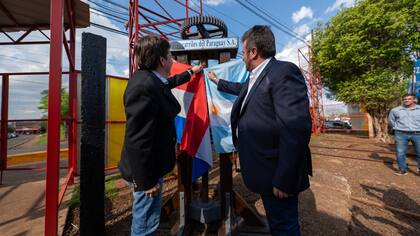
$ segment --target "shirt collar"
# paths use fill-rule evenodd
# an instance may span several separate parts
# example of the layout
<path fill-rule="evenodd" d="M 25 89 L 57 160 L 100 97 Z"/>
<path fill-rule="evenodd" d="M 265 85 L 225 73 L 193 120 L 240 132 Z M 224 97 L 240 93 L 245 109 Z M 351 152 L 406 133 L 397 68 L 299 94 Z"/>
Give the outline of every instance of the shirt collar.
<path fill-rule="evenodd" d="M 410 109 L 408 110 L 420 109 L 420 105 L 417 105 L 412 108 L 409 108 L 405 107 L 402 105 L 400 109 Z"/>
<path fill-rule="evenodd" d="M 250 72 L 250 79 L 254 79 L 258 78 L 258 77 L 267 65 L 268 63 L 271 59 L 272 58 L 268 58 L 266 59 L 260 64 Z"/>
<path fill-rule="evenodd" d="M 168 80 L 164 77 L 158 72 L 154 70 L 152 72 L 163 82 L 161 83 L 168 84 Z"/>

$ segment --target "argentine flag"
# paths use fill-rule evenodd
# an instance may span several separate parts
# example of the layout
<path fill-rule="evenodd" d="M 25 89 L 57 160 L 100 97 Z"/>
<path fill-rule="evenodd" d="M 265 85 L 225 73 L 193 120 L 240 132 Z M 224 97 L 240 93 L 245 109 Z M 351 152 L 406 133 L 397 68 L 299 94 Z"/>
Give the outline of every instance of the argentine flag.
<path fill-rule="evenodd" d="M 205 70 L 205 77 L 207 97 L 209 115 L 213 141 L 216 153 L 229 153 L 235 150 L 232 140 L 231 126 L 230 117 L 233 104 L 237 96 L 218 91 L 216 84 L 209 80 L 207 71 L 214 71 L 218 78 L 225 80 L 244 83 L 249 74 L 243 61 L 241 60 L 235 60 L 213 66 Z"/>

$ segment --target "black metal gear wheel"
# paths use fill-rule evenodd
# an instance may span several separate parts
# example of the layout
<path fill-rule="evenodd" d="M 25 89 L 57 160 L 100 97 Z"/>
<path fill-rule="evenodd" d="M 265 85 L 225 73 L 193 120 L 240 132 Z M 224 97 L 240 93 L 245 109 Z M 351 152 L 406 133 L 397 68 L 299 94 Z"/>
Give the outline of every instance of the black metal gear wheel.
<path fill-rule="evenodd" d="M 226 24 L 221 20 L 215 17 L 211 16 L 192 16 L 194 17 L 187 18 L 182 25 L 182 29 L 181 34 L 182 39 L 192 39 L 213 38 L 223 38 L 228 36 L 228 30 Z"/>

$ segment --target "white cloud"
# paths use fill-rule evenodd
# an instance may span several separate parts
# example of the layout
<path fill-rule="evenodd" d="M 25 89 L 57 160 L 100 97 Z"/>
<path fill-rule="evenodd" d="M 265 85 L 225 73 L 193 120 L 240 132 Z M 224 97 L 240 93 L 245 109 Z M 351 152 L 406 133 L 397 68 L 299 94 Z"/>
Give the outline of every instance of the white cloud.
<path fill-rule="evenodd" d="M 48 76 L 44 75 L 42 76 L 14 76 L 10 78 L 9 109 L 9 119 L 24 119 L 39 118 L 42 114 L 37 108 L 41 97 L 40 92 L 48 88 Z M 48 71 L 49 65 L 49 45 L 16 45 L 12 46 L 1 46 L 0 55 L 0 72 L 31 72 Z M 80 70 L 81 58 L 81 38 L 82 32 L 88 32 L 99 35 L 107 39 L 107 74 L 128 77 L 128 37 L 99 29 L 95 27 L 89 27 L 82 29 L 78 29 L 76 33 L 76 68 Z M 122 29 L 121 25 L 117 25 L 104 17 L 91 13 L 91 20 L 96 23 L 110 27 Z M 47 40 L 38 32 L 34 32 L 29 35 L 27 41 L 40 40 Z M 63 47 L 62 65 L 63 71 L 68 71 L 68 65 L 67 56 Z M 63 88 L 68 88 L 68 82 L 67 75 L 63 75 L 62 84 Z M 0 34 L 0 42 L 11 42 L 2 34 Z M 23 32 L 18 33 L 10 33 L 16 40 Z M 48 37 L 50 32 L 44 31 Z"/>
<path fill-rule="evenodd" d="M 306 24 L 302 24 L 304 25 L 299 26 L 294 29 L 294 32 L 300 36 L 303 36 L 309 33 L 310 31 L 310 29 L 308 25 Z"/>
<path fill-rule="evenodd" d="M 303 19 L 306 18 L 312 19 L 313 16 L 313 12 L 311 8 L 310 7 L 302 6 L 300 9 L 292 14 L 292 21 L 293 19 L 294 23 L 297 23 Z"/>
<path fill-rule="evenodd" d="M 341 8 L 346 8 L 353 7 L 355 4 L 355 0 L 335 0 L 334 4 L 330 6 L 326 9 L 325 13 L 329 13 L 337 10 Z"/>
<path fill-rule="evenodd" d="M 294 63 L 299 66 L 298 54 L 298 50 L 304 47 L 305 47 L 305 43 L 296 39 L 292 39 L 292 40 L 288 42 L 281 52 L 277 53 L 275 57 L 279 60 L 285 61 L 289 61 Z M 307 34 L 304 39 L 306 40 L 304 41 L 310 41 L 311 34 Z M 304 49 L 302 51 L 305 53 Z"/>
<path fill-rule="evenodd" d="M 300 68 L 304 70 L 308 70 L 308 64 L 305 58 L 309 59 L 308 54 L 308 47 L 302 42 L 296 39 L 292 39 L 292 40 L 288 42 L 282 51 L 276 54 L 275 58 L 278 60 L 293 62 L 295 65 L 300 66 Z M 324 106 L 325 115 L 338 114 L 347 113 L 347 106 L 342 102 L 332 99 L 328 98 L 326 95 L 326 91 L 324 88 L 322 94 L 322 99 Z M 310 42 L 311 38 L 311 34 L 307 34 L 305 38 L 304 37 L 305 41 Z M 298 56 L 301 52 L 303 55 Z M 309 90 L 308 93 L 309 96 Z"/>
<path fill-rule="evenodd" d="M 229 2 L 231 1 L 229 0 L 204 0 L 203 3 L 204 4 L 210 5 L 212 6 L 216 6 L 228 3 Z"/>
<path fill-rule="evenodd" d="M 111 75 L 122 76 L 124 75 L 124 70 L 128 68 L 128 62 L 129 64 L 128 55 L 129 54 L 128 47 L 128 38 L 129 37 L 114 33 L 112 33 L 92 26 L 87 28 L 78 30 L 77 35 L 77 48 L 76 56 L 79 58 L 78 65 L 80 65 L 81 45 L 81 38 L 82 32 L 87 32 L 102 36 L 106 38 L 107 49 L 107 74 Z M 108 27 L 121 30 L 121 25 L 116 25 L 115 23 L 104 17 L 96 14 L 91 14 L 91 21 L 101 25 L 104 25 Z"/>
<path fill-rule="evenodd" d="M 124 70 L 123 75 L 124 73 L 124 76 L 128 77 L 129 75 L 129 69 L 127 68 L 128 69 Z"/>

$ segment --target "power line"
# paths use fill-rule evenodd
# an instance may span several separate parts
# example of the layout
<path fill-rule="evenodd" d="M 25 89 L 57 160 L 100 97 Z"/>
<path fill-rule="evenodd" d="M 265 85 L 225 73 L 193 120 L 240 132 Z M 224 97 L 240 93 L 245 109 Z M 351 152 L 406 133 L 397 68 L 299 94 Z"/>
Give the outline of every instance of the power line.
<path fill-rule="evenodd" d="M 48 86 L 48 83 L 39 82 L 33 81 L 28 81 L 26 80 L 13 78 L 11 81 L 17 81 L 27 83 L 36 84 L 41 85 Z"/>
<path fill-rule="evenodd" d="M 106 2 L 110 4 L 126 11 L 128 11 L 128 7 L 126 7 L 122 5 L 109 0 L 103 0 Z M 211 7 L 213 10 L 240 24 L 246 28 L 248 28 L 248 26 L 247 26 L 241 22 L 219 11 L 212 7 Z M 122 19 L 123 18 L 110 14 L 109 14 L 103 11 L 93 8 L 93 10 L 95 10 L 101 13 L 112 16 L 113 17 L 118 19 Z M 170 28 L 178 30 L 178 28 L 168 24 L 162 25 Z M 108 30 L 105 26 L 96 24 L 94 26 L 100 27 L 101 29 Z M 149 16 L 146 15 L 146 17 L 154 21 L 159 21 L 153 17 Z M 115 32 L 115 29 L 110 29 L 111 31 L 112 32 L 121 34 L 121 32 Z M 230 30 L 234 35 L 239 35 L 231 30 Z M 98 4 L 95 5 L 102 7 L 102 5 Z M 180 37 L 172 36 L 178 38 Z M 192 2 L 192 4 L 196 4 L 194 3 Z M 89 0 L 88 0 L 88 1 L 92 2 Z M 158 34 L 160 33 L 155 33 Z"/>
<path fill-rule="evenodd" d="M 4 55 L 0 54 L 0 57 L 7 58 L 8 58 L 21 61 L 26 62 L 31 62 L 40 64 L 44 65 L 48 63 L 43 63 L 41 62 L 28 59 L 25 59 L 12 56 Z"/>
<path fill-rule="evenodd" d="M 282 27 L 277 24 L 256 11 L 239 0 L 235 0 L 235 2 L 236 2 L 252 13 L 256 15 L 262 19 L 267 22 L 274 27 L 288 35 L 299 40 L 300 41 L 306 44 L 307 44 L 307 42 L 299 37 L 282 28 Z"/>
<path fill-rule="evenodd" d="M 103 9 L 107 10 L 116 14 L 121 14 L 119 15 L 127 16 L 127 12 L 121 12 L 108 7 L 104 5 L 94 1 L 88 0 L 87 1 Z"/>
<path fill-rule="evenodd" d="M 127 21 L 129 20 L 122 17 L 114 15 L 110 13 L 108 13 L 104 11 L 91 7 L 91 9 L 100 13 L 101 13 L 103 14 L 99 14 L 95 12 L 91 12 L 93 13 L 107 17 L 111 17 L 115 19 L 117 19 L 115 20 L 123 23 L 123 24 Z"/>
<path fill-rule="evenodd" d="M 128 12 L 129 11 L 128 7 L 126 7 L 122 5 L 109 0 L 103 0 L 106 2 L 110 4 L 120 8 L 123 9 Z M 161 25 L 164 26 L 169 27 L 176 30 L 178 30 L 180 29 L 174 26 L 169 24 L 164 24 L 166 25 Z M 160 21 L 155 18 L 153 17 L 148 16 L 150 15 L 145 15 L 145 16 L 153 21 L 159 22 Z M 171 23 L 174 24 L 176 23 Z"/>
<path fill-rule="evenodd" d="M 248 30 L 251 27 L 248 25 L 246 25 L 238 20 L 220 11 L 215 8 L 210 6 L 211 5 L 207 5 L 207 7 L 208 7 L 214 11 L 234 21 L 242 26 L 246 29 Z M 284 46 L 283 44 L 277 41 L 276 40 L 276 45 L 280 47 L 280 46 Z M 238 36 L 239 38 L 239 34 L 236 34 Z M 234 32 L 233 31 L 231 32 L 235 34 Z"/>
<path fill-rule="evenodd" d="M 123 31 L 119 30 L 106 26 L 92 22 L 90 22 L 91 25 L 98 28 L 114 33 L 116 33 L 124 36 L 128 36 L 128 33 Z M 159 33 L 154 32 L 150 31 L 150 33 L 156 33 L 154 34 L 159 35 Z M 178 36 L 176 36 L 170 35 L 175 38 L 181 38 Z M 168 33 L 164 32 L 162 33 L 166 34 Z"/>
<path fill-rule="evenodd" d="M 128 36 L 128 33 L 117 29 L 112 28 L 99 24 L 92 22 L 91 21 L 91 25 L 95 27 L 100 28 L 104 30 L 106 30 L 110 32 L 117 33 L 126 36 Z M 153 29 L 147 29 L 152 33 L 159 35 L 161 33 L 156 32 L 152 32 L 155 30 Z M 104 17 L 108 17 L 107 16 L 99 13 L 93 12 L 92 13 L 104 16 Z M 179 38 L 181 37 L 177 36 L 171 35 L 171 37 L 180 39 Z M 116 21 L 124 24 L 125 22 L 118 20 L 114 20 Z M 164 34 L 168 34 L 169 33 L 163 32 Z M 175 29 L 179 30 L 176 28 L 175 28 Z M 113 20 L 115 19 L 110 19 Z M 152 31 L 149 30 L 154 30 Z M 93 10 L 95 10 L 94 8 Z M 105 12 L 104 14 L 106 14 Z M 115 17 L 114 15 L 113 17 Z"/>
<path fill-rule="evenodd" d="M 110 18 L 109 17 L 103 14 L 98 13 L 93 11 L 90 12 L 96 15 L 102 16 L 106 18 Z M 115 21 L 119 23 L 124 24 L 124 21 L 123 21 L 116 19 L 112 19 L 110 20 Z"/>
<path fill-rule="evenodd" d="M 124 24 L 129 20 L 126 18 L 124 18 L 99 9 L 91 7 L 94 10 L 98 12 L 92 12 L 92 13 L 103 16 L 120 23 Z M 111 32 L 123 35 L 125 36 L 128 35 L 126 32 L 116 29 L 111 28 L 103 25 L 92 22 L 92 25 L 98 28 Z M 86 0 L 103 9 L 113 12 L 113 13 L 126 15 L 126 13 L 123 13 L 111 8 L 105 6 L 96 2 L 90 0 Z M 103 0 L 106 2 L 112 5 L 122 9 L 128 12 L 128 8 L 123 6 L 123 5 L 107 0 Z M 163 25 L 165 26 L 176 30 L 180 30 L 179 29 L 173 26 L 169 25 Z M 147 17 L 154 21 L 158 21 L 155 18 L 148 16 Z M 154 32 L 152 32 L 156 30 L 153 29 L 148 30 L 152 30 L 151 33 L 159 34 L 160 33 Z M 173 35 L 170 37 L 178 38 L 180 37 L 174 36 Z M 168 33 L 164 32 L 162 32 L 166 34 Z"/>
<path fill-rule="evenodd" d="M 238 22 L 240 24 L 244 25 L 244 24 L 227 15 L 226 15 L 223 13 L 217 10 L 210 6 L 207 7 L 209 7 L 215 11 L 218 12 L 223 15 L 233 20 L 234 21 Z M 239 37 L 239 34 L 235 33 L 233 30 L 232 31 L 230 27 L 228 27 L 228 31 L 232 32 L 233 35 Z M 191 4 L 197 6 L 198 8 L 198 3 L 196 3 L 193 1 L 192 0 Z M 210 15 L 208 14 L 207 14 L 205 10 L 203 8 L 203 12 L 207 15 Z M 246 28 L 248 27 L 246 26 L 245 26 Z"/>
<path fill-rule="evenodd" d="M 124 18 L 110 13 L 93 7 L 89 7 L 92 9 L 100 13 L 92 12 L 92 13 L 106 17 L 112 17 L 113 19 L 109 18 L 112 20 L 114 20 L 120 23 L 125 24 L 127 21 L 128 23 L 128 18 Z M 167 25 L 162 25 L 176 30 L 180 30 L 179 29 L 173 26 L 169 25 L 165 24 Z M 158 20 L 152 17 L 146 15 L 146 17 L 151 19 L 153 21 L 158 21 Z M 96 4 L 100 6 L 102 5 L 98 4 Z M 151 30 L 155 30 L 153 29 L 148 29 Z M 98 14 L 101 13 L 103 14 Z M 91 0 L 90 2 L 92 2 Z"/>
<path fill-rule="evenodd" d="M 128 36 L 128 33 L 123 31 L 122 31 L 112 28 L 99 24 L 92 22 L 90 22 L 91 25 L 98 28 L 114 33 L 119 34 L 124 36 Z"/>
<path fill-rule="evenodd" d="M 103 0 L 103 1 L 115 6 L 120 8 L 123 9 L 128 12 L 128 7 L 126 7 L 122 5 L 109 0 Z"/>
<path fill-rule="evenodd" d="M 238 20 L 237 20 L 234 18 L 216 9 L 216 8 L 209 5 L 205 5 L 214 11 L 234 21 L 242 26 L 247 29 L 250 27 L 247 25 L 246 25 Z"/>
<path fill-rule="evenodd" d="M 247 2 L 252 6 L 258 9 L 271 19 L 288 30 L 298 36 L 293 30 L 286 25 L 282 23 L 275 18 L 266 10 L 261 7 L 259 7 L 255 4 L 253 3 L 249 0 L 244 0 Z"/>

